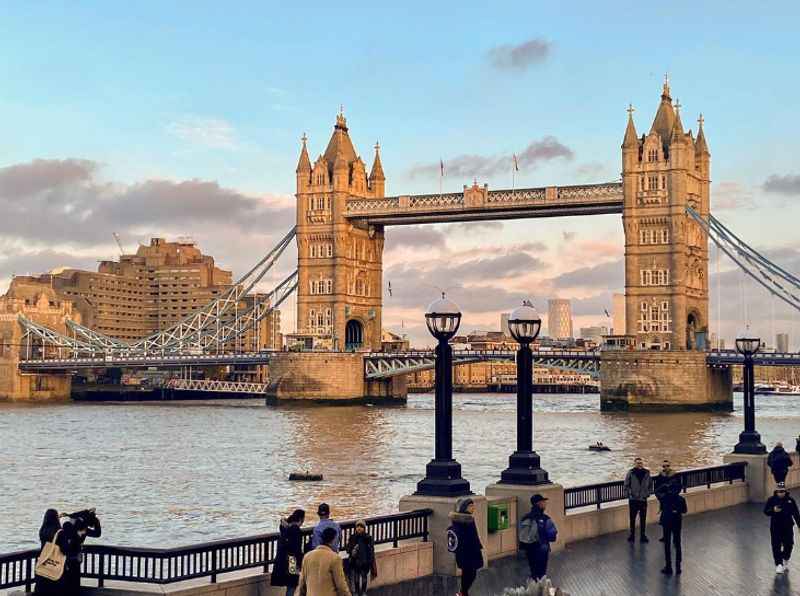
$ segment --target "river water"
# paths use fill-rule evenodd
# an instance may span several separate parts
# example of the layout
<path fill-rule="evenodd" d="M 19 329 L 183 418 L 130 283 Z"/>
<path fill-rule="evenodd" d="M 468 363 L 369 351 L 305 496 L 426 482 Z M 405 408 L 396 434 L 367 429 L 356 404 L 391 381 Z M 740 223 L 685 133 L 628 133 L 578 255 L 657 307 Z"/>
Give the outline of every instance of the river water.
<path fill-rule="evenodd" d="M 38 526 L 46 507 L 69 511 L 95 506 L 103 522 L 103 543 L 142 546 L 175 546 L 276 530 L 279 517 L 297 506 L 313 512 L 320 501 L 331 503 L 334 516 L 342 519 L 396 512 L 399 498 L 413 491 L 433 453 L 434 412 L 432 394 L 412 395 L 405 407 L 266 407 L 258 400 L 184 402 L 35 405 L 0 404 L 0 553 L 36 546 Z M 535 397 L 535 446 L 553 480 L 569 486 L 621 478 L 635 455 L 641 455 L 653 470 L 665 456 L 679 469 L 720 464 L 722 455 L 733 448 L 742 426 L 740 395 L 733 414 L 685 413 L 600 413 L 598 395 L 541 395 Z M 476 493 L 497 479 L 515 445 L 515 396 L 499 394 L 459 394 L 454 399 L 454 452 Z M 800 397 L 757 397 L 757 426 L 768 446 L 781 439 L 790 450 L 800 430 Z M 289 472 L 306 469 L 323 472 L 326 480 L 320 483 L 288 483 Z M 587 452 L 586 445 L 599 439 L 614 449 L 605 453 Z"/>

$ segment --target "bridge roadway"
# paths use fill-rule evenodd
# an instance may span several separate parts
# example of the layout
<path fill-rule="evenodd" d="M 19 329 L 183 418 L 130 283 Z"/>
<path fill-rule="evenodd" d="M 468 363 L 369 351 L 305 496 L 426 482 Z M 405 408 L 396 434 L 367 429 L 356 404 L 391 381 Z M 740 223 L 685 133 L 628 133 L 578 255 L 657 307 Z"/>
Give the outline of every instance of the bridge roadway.
<path fill-rule="evenodd" d="M 552 556 L 548 572 L 554 584 L 572 596 L 625 596 L 629 595 L 674 596 L 787 596 L 800 594 L 800 556 L 795 556 L 790 563 L 789 574 L 776 576 L 770 548 L 769 522 L 760 504 L 745 504 L 685 517 L 683 525 L 683 574 L 666 578 L 660 571 L 664 564 L 664 547 L 658 540 L 662 531 L 655 523 L 647 527 L 650 543 L 642 545 L 637 541 L 632 545 L 626 541 L 627 531 L 569 544 L 564 550 Z M 526 562 L 519 558 L 511 569 L 491 569 L 480 572 L 471 594 L 478 596 L 496 596 L 506 587 L 523 585 L 528 571 Z"/>
<path fill-rule="evenodd" d="M 493 190 L 475 185 L 461 193 L 446 193 L 389 197 L 372 199 L 352 198 L 347 202 L 346 217 L 352 221 L 359 221 L 370 224 L 391 225 L 472 221 L 581 215 L 615 214 L 623 212 L 623 187 L 619 181 L 599 184 L 551 187 Z"/>

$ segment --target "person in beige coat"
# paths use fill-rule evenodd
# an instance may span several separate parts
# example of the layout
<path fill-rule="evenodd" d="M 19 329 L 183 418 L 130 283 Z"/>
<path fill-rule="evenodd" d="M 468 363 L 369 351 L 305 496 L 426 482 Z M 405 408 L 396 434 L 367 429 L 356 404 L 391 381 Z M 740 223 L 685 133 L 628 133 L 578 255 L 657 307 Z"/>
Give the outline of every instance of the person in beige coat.
<path fill-rule="evenodd" d="M 343 561 L 335 551 L 332 545 L 337 536 L 337 532 L 332 528 L 326 528 L 322 533 L 322 544 L 305 556 L 303 560 L 298 589 L 299 596 L 351 596 L 343 568 Z"/>

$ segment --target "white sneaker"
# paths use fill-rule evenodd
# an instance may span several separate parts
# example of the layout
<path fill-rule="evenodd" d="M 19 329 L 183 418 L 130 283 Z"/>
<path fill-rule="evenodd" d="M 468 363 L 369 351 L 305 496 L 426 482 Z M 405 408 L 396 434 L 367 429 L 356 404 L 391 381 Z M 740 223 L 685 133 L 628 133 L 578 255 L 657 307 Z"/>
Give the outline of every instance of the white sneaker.
<path fill-rule="evenodd" d="M 784 572 L 784 568 L 782 564 L 778 564 L 776 567 L 776 574 L 781 574 Z"/>

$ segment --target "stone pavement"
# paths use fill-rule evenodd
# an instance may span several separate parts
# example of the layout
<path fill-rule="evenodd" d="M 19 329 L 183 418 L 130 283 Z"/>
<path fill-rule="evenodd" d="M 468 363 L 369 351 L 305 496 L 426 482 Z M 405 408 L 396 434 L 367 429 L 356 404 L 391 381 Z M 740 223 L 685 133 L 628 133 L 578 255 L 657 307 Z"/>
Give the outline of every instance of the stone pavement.
<path fill-rule="evenodd" d="M 638 541 L 633 545 L 627 542 L 627 533 L 618 533 L 571 544 L 551 558 L 549 573 L 554 583 L 573 596 L 624 596 L 638 594 L 657 596 L 779 596 L 800 595 L 800 552 L 793 556 L 788 574 L 776 576 L 771 554 L 768 519 L 763 513 L 762 505 L 747 504 L 716 511 L 685 517 L 683 533 L 683 575 L 666 577 L 659 572 L 664 564 L 663 544 L 659 540 L 662 528 L 654 524 L 648 527 L 649 544 L 640 545 Z M 481 573 L 472 593 L 478 596 L 494 596 L 500 593 L 502 586 L 521 585 L 527 572 L 527 563 L 520 559 L 510 568 L 487 570 Z M 796 535 L 795 541 L 800 544 L 800 536 Z"/>

